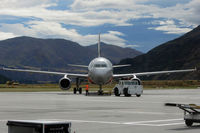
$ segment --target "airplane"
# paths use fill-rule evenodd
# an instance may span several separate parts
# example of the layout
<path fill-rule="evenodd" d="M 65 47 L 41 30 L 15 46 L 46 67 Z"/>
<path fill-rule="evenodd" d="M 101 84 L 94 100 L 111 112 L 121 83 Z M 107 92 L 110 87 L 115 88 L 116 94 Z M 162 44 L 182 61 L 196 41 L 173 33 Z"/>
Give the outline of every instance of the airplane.
<path fill-rule="evenodd" d="M 114 74 L 113 72 L 113 68 L 121 67 L 125 67 L 130 66 L 129 64 L 121 65 L 112 65 L 111 61 L 103 57 L 101 57 L 100 42 L 100 35 L 99 33 L 98 50 L 98 57 L 94 59 L 90 62 L 88 66 L 86 65 L 81 65 L 69 64 L 69 66 L 85 68 L 88 68 L 88 73 L 86 74 L 80 74 L 70 73 L 60 72 L 44 71 L 34 70 L 18 69 L 6 68 L 2 68 L 3 70 L 8 71 L 27 72 L 33 73 L 50 74 L 57 75 L 61 75 L 64 77 L 59 80 L 59 85 L 62 90 L 69 90 L 71 87 L 71 82 L 72 82 L 71 78 L 75 78 L 76 80 L 76 88 L 74 88 L 74 93 L 76 93 L 76 91 L 82 92 L 82 90 L 83 89 L 79 88 L 80 83 L 80 79 L 87 79 L 90 83 L 99 85 L 98 95 L 102 95 L 103 93 L 102 85 L 108 84 L 108 83 L 112 82 L 113 79 L 128 78 L 132 79 L 133 80 L 137 80 L 140 85 L 141 81 L 138 77 L 141 76 L 145 76 L 161 74 L 179 73 L 182 72 L 189 72 L 196 71 L 196 68 L 194 69 L 175 70 L 165 71 L 144 72 L 138 73 L 118 74 Z"/>

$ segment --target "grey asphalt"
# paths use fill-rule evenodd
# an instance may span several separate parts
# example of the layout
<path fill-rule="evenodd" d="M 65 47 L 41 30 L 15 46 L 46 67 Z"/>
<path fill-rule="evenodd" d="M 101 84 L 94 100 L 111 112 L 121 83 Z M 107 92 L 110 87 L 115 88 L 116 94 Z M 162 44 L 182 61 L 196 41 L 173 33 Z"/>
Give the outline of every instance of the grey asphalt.
<path fill-rule="evenodd" d="M 8 133 L 6 124 L 7 120 L 47 120 L 72 121 L 72 132 L 81 133 L 129 133 L 137 132 L 142 133 L 189 133 L 199 133 L 200 129 L 200 124 L 195 124 L 193 127 L 189 128 L 185 126 L 183 118 L 183 111 L 175 107 L 167 107 L 163 104 L 167 102 L 186 103 L 191 103 L 200 104 L 200 89 L 194 89 L 182 90 L 179 89 L 175 90 L 144 90 L 144 94 L 139 98 L 135 96 L 129 97 L 101 96 L 94 96 L 74 95 L 68 92 L 30 92 L 26 93 L 22 92 L 0 92 L 0 133 Z"/>

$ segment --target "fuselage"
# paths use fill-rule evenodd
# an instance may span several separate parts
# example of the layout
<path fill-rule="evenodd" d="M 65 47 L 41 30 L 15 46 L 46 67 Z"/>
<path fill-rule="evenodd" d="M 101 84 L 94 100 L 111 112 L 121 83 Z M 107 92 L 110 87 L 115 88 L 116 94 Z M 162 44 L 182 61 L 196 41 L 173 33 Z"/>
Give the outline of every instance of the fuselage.
<path fill-rule="evenodd" d="M 112 81 L 113 75 L 113 67 L 111 62 L 107 59 L 102 57 L 98 57 L 98 58 L 93 59 L 90 63 L 88 67 L 88 80 L 92 83 L 101 85 L 106 84 Z"/>

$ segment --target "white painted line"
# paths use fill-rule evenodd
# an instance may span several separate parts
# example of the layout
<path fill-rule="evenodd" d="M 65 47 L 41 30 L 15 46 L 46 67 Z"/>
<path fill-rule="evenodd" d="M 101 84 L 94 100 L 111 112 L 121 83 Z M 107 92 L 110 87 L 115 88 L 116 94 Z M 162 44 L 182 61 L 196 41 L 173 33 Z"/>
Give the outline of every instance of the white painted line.
<path fill-rule="evenodd" d="M 135 124 L 146 123 L 150 123 L 163 122 L 175 121 L 184 120 L 182 119 L 166 119 L 164 120 L 157 120 L 145 121 L 131 122 L 123 123 L 126 124 Z"/>
<path fill-rule="evenodd" d="M 144 121 L 128 122 L 117 122 L 109 121 L 111 122 L 107 121 L 101 121 L 85 120 L 73 120 L 57 119 L 41 119 L 39 120 L 55 121 L 66 121 L 78 123 L 91 123 L 106 124 L 122 125 L 123 125 L 144 126 L 150 126 L 159 127 L 164 126 L 179 125 L 184 124 L 184 122 L 179 122 L 173 123 L 173 121 L 179 121 L 184 119 L 172 119 L 158 120 Z M 9 120 L 7 120 L 0 120 L 0 122 L 5 122 Z M 160 122 L 167 122 L 169 123 L 161 124 L 160 123 Z M 156 124 L 158 121 L 159 123 L 159 124 Z"/>
<path fill-rule="evenodd" d="M 180 121 L 184 119 L 166 119 L 164 120 L 160 120 L 144 121 L 128 122 L 116 122 L 102 121 L 98 121 L 82 120 L 67 120 L 67 121 L 79 123 L 92 123 L 107 124 L 115 124 L 126 125 L 130 125 L 145 126 L 153 126 L 155 127 L 164 126 L 177 125 L 184 124 L 183 122 L 175 123 L 171 123 L 174 121 Z M 168 122 L 170 123 L 160 124 L 160 123 L 160 122 Z M 56 121 L 59 119 L 47 119 L 50 120 L 56 120 Z M 159 124 L 156 124 L 158 121 L 159 123 Z M 63 121 L 62 118 L 61 120 Z M 154 124 L 152 124 L 153 122 Z"/>
<path fill-rule="evenodd" d="M 174 123 L 160 124 L 147 124 L 143 123 L 139 124 L 129 124 L 127 125 L 131 125 L 144 126 L 150 126 L 157 127 L 168 126 L 179 125 L 183 125 L 184 123 L 185 122 L 181 122 L 179 123 Z"/>
<path fill-rule="evenodd" d="M 127 124 L 127 125 L 140 126 L 151 126 L 155 127 L 157 125 L 153 124 Z"/>
<path fill-rule="evenodd" d="M 120 111 L 116 111 L 114 112 L 120 113 L 124 113 L 137 114 L 143 114 L 156 115 L 180 115 L 180 113 L 171 113 L 157 112 L 149 112 L 135 111 L 122 111 L 118 110 Z M 113 111 L 112 109 L 111 111 Z M 109 110 L 109 112 L 110 112 L 110 111 Z"/>
<path fill-rule="evenodd" d="M 165 126 L 178 125 L 186 124 L 183 122 L 179 122 L 181 123 L 174 123 L 164 124 L 154 125 L 157 126 Z"/>
<path fill-rule="evenodd" d="M 76 122 L 80 123 L 78 122 L 83 123 L 94 123 L 107 124 L 124 124 L 120 122 L 115 122 L 101 121 L 92 121 L 78 120 L 67 120 L 69 121 Z"/>
<path fill-rule="evenodd" d="M 67 121 L 79 123 L 93 123 L 106 124 L 124 124 L 121 122 L 113 122 L 103 121 L 99 121 L 85 120 L 71 120 L 57 119 L 38 119 L 41 120 L 45 120 L 49 121 L 47 120 L 54 121 Z"/>

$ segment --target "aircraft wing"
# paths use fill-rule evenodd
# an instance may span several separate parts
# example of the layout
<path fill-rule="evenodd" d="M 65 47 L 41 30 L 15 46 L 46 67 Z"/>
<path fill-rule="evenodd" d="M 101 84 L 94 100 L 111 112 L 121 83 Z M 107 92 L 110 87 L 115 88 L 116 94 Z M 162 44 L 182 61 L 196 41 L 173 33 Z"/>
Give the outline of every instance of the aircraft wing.
<path fill-rule="evenodd" d="M 46 74 L 59 75 L 64 75 L 62 76 L 67 75 L 69 77 L 74 77 L 87 78 L 88 76 L 88 74 L 78 74 L 68 73 L 58 72 L 44 71 L 34 70 L 20 69 L 16 69 L 6 68 L 2 68 L 2 70 L 9 71 L 25 72 L 34 73 Z"/>
<path fill-rule="evenodd" d="M 189 72 L 195 71 L 198 69 L 194 68 L 196 69 L 191 69 L 177 70 L 163 71 L 148 72 L 135 73 L 123 74 L 114 74 L 113 77 L 116 78 L 130 77 L 139 76 L 147 76 L 151 75 L 166 74 L 174 73 Z"/>

